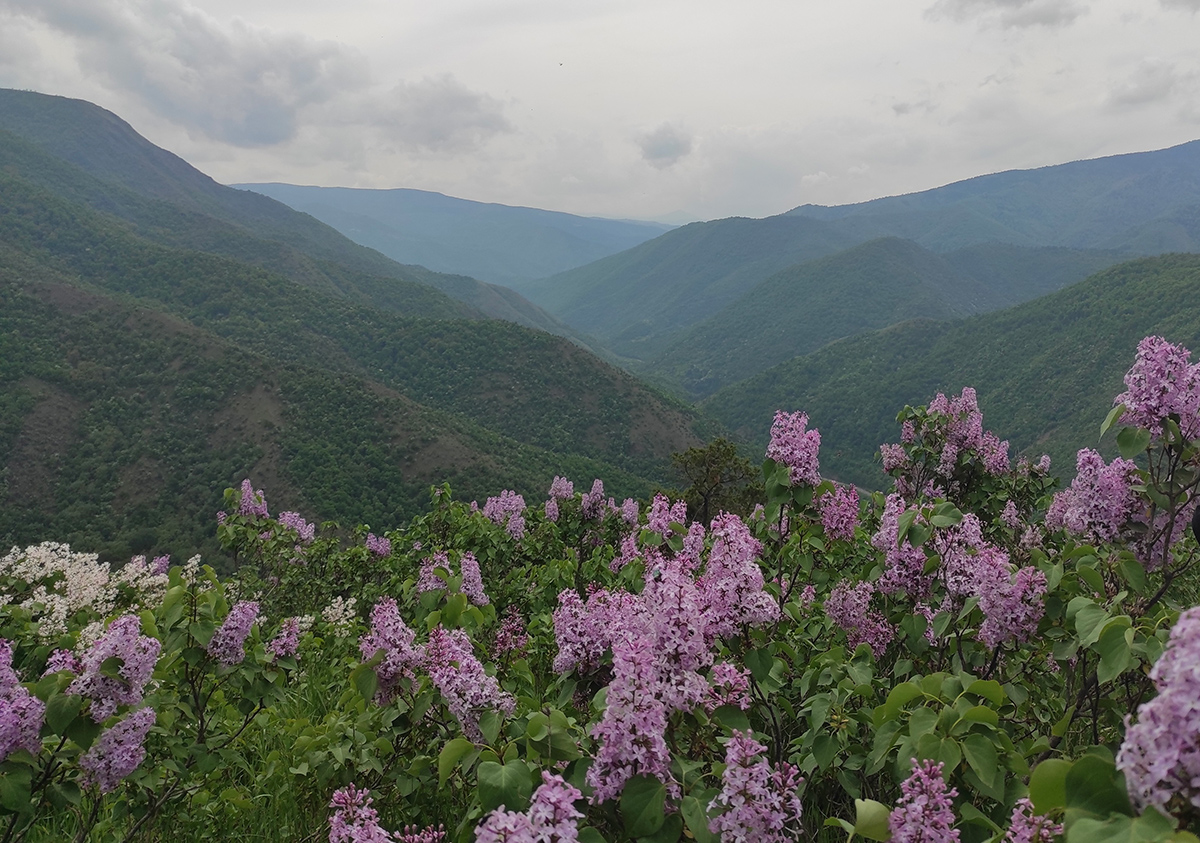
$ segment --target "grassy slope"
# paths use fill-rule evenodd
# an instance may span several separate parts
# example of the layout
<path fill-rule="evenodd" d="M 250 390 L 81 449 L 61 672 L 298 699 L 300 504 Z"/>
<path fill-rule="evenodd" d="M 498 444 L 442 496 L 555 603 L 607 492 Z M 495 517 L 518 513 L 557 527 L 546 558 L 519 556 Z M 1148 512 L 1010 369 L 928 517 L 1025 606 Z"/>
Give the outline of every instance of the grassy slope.
<path fill-rule="evenodd" d="M 1156 334 L 1200 350 L 1200 255 L 1169 255 L 1120 264 L 1080 283 L 1012 309 L 953 322 L 915 321 L 837 342 L 814 353 L 794 359 L 711 396 L 703 406 L 717 418 L 764 444 L 774 409 L 804 409 L 822 433 L 822 469 L 830 475 L 869 486 L 879 486 L 884 479 L 873 456 L 880 443 L 898 440 L 895 414 L 906 404 L 926 403 L 936 391 L 956 392 L 966 385 L 977 388 L 986 426 L 1012 442 L 1012 452 L 1050 453 L 1059 472 L 1071 476 L 1076 448 L 1096 443 L 1098 431 L 1143 335 Z"/>

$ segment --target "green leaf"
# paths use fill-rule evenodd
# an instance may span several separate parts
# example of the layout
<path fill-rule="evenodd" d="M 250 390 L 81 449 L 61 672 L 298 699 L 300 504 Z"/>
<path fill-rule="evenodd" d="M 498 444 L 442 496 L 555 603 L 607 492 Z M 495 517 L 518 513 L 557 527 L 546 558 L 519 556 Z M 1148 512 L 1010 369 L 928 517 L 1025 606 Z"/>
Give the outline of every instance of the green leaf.
<path fill-rule="evenodd" d="M 25 767 L 19 767 L 0 774 L 0 806 L 15 813 L 27 813 L 33 810 L 32 797 L 32 770 Z"/>
<path fill-rule="evenodd" d="M 1119 563 L 1120 569 L 1125 580 L 1129 586 L 1135 593 L 1140 595 L 1145 593 L 1146 583 L 1146 576 L 1144 567 L 1135 559 L 1129 558 L 1124 558 Z"/>
<path fill-rule="evenodd" d="M 1164 843 L 1175 835 L 1175 822 L 1160 813 L 1150 806 L 1143 815 L 1135 818 L 1121 815 L 1113 816 L 1103 820 L 1087 817 L 1076 820 L 1067 831 L 1067 843 Z"/>
<path fill-rule="evenodd" d="M 1098 640 L 1091 648 L 1102 656 L 1097 671 L 1097 678 L 1100 683 L 1110 682 L 1126 670 L 1132 661 L 1131 643 L 1132 631 L 1126 618 L 1118 618 L 1106 625 Z"/>
<path fill-rule="evenodd" d="M 1122 457 L 1126 459 L 1131 459 L 1145 451 L 1151 440 L 1151 434 L 1149 430 L 1133 427 L 1124 427 L 1117 433 L 1117 445 Z"/>
<path fill-rule="evenodd" d="M 1029 795 L 1036 813 L 1041 814 L 1048 814 L 1052 811 L 1066 807 L 1066 798 L 1065 783 L 1067 774 L 1071 767 L 1071 763 L 1062 759 L 1049 759 L 1037 765 L 1032 772 L 1029 783 Z"/>
<path fill-rule="evenodd" d="M 1095 754 L 1086 754 L 1073 763 L 1065 778 L 1066 817 L 1069 823 L 1082 817 L 1105 818 L 1115 812 L 1132 816 L 1133 812 L 1124 782 L 1124 777 L 1116 769 L 1112 760 Z"/>
<path fill-rule="evenodd" d="M 995 746 L 989 737 L 979 734 L 970 734 L 963 739 L 962 744 L 964 754 L 969 765 L 985 784 L 994 787 L 996 783 L 996 777 L 1000 772 L 998 768 L 998 758 Z"/>
<path fill-rule="evenodd" d="M 722 705 L 714 711 L 713 718 L 725 728 L 729 730 L 749 731 L 751 727 L 747 714 L 738 707 L 731 705 Z"/>
<path fill-rule="evenodd" d="M 83 704 L 83 697 L 73 694 L 58 694 L 50 698 L 46 707 L 45 720 L 55 734 L 62 735 L 78 714 Z"/>
<path fill-rule="evenodd" d="M 1007 696 L 1003 688 L 1000 683 L 994 680 L 974 680 L 965 690 L 969 693 L 985 698 L 995 706 L 999 706 L 1007 701 Z"/>
<path fill-rule="evenodd" d="M 495 762 L 483 762 L 478 765 L 477 772 L 478 784 L 477 788 L 482 809 L 486 813 L 491 811 L 502 805 L 509 811 L 523 811 L 527 809 L 532 791 L 532 784 L 528 765 L 520 759 L 512 759 L 502 766 Z"/>
<path fill-rule="evenodd" d="M 1118 404 L 1112 408 L 1106 417 L 1100 428 L 1100 437 L 1103 437 L 1120 415 L 1127 409 L 1124 404 Z"/>
<path fill-rule="evenodd" d="M 1077 634 L 1081 645 L 1087 647 L 1097 641 L 1104 626 L 1110 619 L 1109 613 L 1103 608 L 1097 605 L 1090 599 L 1086 597 L 1075 597 L 1068 605 L 1068 616 L 1073 615 Z"/>
<path fill-rule="evenodd" d="M 969 723 L 983 723 L 994 727 L 998 726 L 999 720 L 998 714 L 992 709 L 986 706 L 980 705 L 971 708 L 962 714 L 962 721 Z"/>
<path fill-rule="evenodd" d="M 682 838 L 684 819 L 678 812 L 666 816 L 661 828 L 655 833 L 637 838 L 642 843 L 678 843 Z"/>
<path fill-rule="evenodd" d="M 457 737 L 446 743 L 439 754 L 438 765 L 439 788 L 444 785 L 461 759 L 474 748 L 474 743 L 463 737 Z"/>
<path fill-rule="evenodd" d="M 838 748 L 838 742 L 834 737 L 828 734 L 820 734 L 815 738 L 813 746 L 813 755 L 819 766 L 823 770 L 828 767 L 836 755 Z"/>
<path fill-rule="evenodd" d="M 593 827 L 588 826 L 579 828 L 577 838 L 580 843 L 607 843 L 600 831 Z"/>
<path fill-rule="evenodd" d="M 876 800 L 855 799 L 856 817 L 853 828 L 855 833 L 871 840 L 886 841 L 890 839 L 891 835 L 888 821 L 891 809 Z"/>
<path fill-rule="evenodd" d="M 772 648 L 768 646 L 760 649 L 752 650 L 746 653 L 745 662 L 752 675 L 757 682 L 762 682 L 769 677 L 773 662 Z"/>
<path fill-rule="evenodd" d="M 632 837 L 642 837 L 653 834 L 661 828 L 665 820 L 664 804 L 666 797 L 666 786 L 655 778 L 644 775 L 639 775 L 632 778 L 626 783 L 620 799 L 620 810 L 627 834 Z"/>
<path fill-rule="evenodd" d="M 683 798 L 681 805 L 681 813 L 686 825 L 692 836 L 699 843 L 718 843 L 718 836 L 709 831 L 708 824 L 709 819 L 702 803 L 694 796 L 688 796 Z"/>
<path fill-rule="evenodd" d="M 350 675 L 351 682 L 365 701 L 369 702 L 373 700 L 378 690 L 378 677 L 374 669 L 366 664 L 362 664 L 353 670 Z"/>

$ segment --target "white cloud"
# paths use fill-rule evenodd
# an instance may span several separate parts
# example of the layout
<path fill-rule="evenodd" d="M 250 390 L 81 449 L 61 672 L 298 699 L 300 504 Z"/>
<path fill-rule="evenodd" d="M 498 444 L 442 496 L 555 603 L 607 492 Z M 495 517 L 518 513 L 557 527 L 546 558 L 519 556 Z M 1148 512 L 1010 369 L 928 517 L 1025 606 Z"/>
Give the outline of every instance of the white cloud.
<path fill-rule="evenodd" d="M 637 140 L 643 159 L 652 166 L 659 169 L 669 168 L 692 152 L 693 140 L 691 136 L 668 123 L 663 123 L 655 129 L 640 136 Z"/>
<path fill-rule="evenodd" d="M 928 11 L 929 17 L 938 18 L 945 17 L 960 22 L 977 20 L 986 25 L 994 25 L 1003 28 L 1020 28 L 1037 26 L 1052 27 L 1068 25 L 1085 12 L 1087 8 L 1072 0 L 938 0 Z"/>
<path fill-rule="evenodd" d="M 1161 60 L 1147 59 L 1138 64 L 1129 75 L 1115 82 L 1110 89 L 1108 97 L 1108 104 L 1120 109 L 1139 107 L 1169 99 L 1180 90 L 1187 80 L 1181 75 L 1173 64 Z"/>

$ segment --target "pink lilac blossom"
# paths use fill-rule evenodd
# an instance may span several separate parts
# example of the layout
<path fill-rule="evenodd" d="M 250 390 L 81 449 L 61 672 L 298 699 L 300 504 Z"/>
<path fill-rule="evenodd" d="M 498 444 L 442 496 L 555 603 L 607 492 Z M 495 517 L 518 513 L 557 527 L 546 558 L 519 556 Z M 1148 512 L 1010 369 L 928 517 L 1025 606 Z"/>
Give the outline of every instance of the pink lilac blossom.
<path fill-rule="evenodd" d="M 154 710 L 148 707 L 142 707 L 130 713 L 119 722 L 102 732 L 97 741 L 79 758 L 79 766 L 84 772 L 83 778 L 86 784 L 96 784 L 102 794 L 110 793 L 139 766 L 145 756 L 144 740 L 157 719 Z"/>
<path fill-rule="evenodd" d="M 557 522 L 560 516 L 559 508 L 557 499 L 551 498 L 546 501 L 544 508 L 545 515 L 548 520 L 553 522 Z"/>
<path fill-rule="evenodd" d="M 694 522 L 688 526 L 688 532 L 684 539 L 683 546 L 676 557 L 686 570 L 694 570 L 700 565 L 705 546 L 705 540 L 706 532 L 704 526 L 699 522 Z"/>
<path fill-rule="evenodd" d="M 365 542 L 366 549 L 371 553 L 379 557 L 388 557 L 391 553 L 391 543 L 389 539 L 385 537 L 377 537 L 372 533 L 368 533 Z"/>
<path fill-rule="evenodd" d="M 273 659 L 288 658 L 294 656 L 298 650 L 300 633 L 299 622 L 298 618 L 292 617 L 284 621 L 279 632 L 275 638 L 267 644 L 266 650 L 273 655 Z"/>
<path fill-rule="evenodd" d="M 621 518 L 628 526 L 636 526 L 639 518 L 639 505 L 636 499 L 630 498 L 626 498 L 621 505 Z"/>
<path fill-rule="evenodd" d="M 914 423 L 911 419 L 907 419 L 902 423 L 901 430 L 901 442 L 904 444 L 914 444 L 916 436 Z"/>
<path fill-rule="evenodd" d="M 446 837 L 444 825 L 422 827 L 407 825 L 401 830 L 393 833 L 394 843 L 443 843 Z"/>
<path fill-rule="evenodd" d="M 802 809 L 797 790 L 802 781 L 795 766 L 785 762 L 775 770 L 763 756 L 767 748 L 751 737 L 749 733 L 735 730 L 726 747 L 726 767 L 722 775 L 722 789 L 708 806 L 710 812 L 721 810 L 720 814 L 709 821 L 709 831 L 720 836 L 722 843 L 785 843 L 799 839 L 802 833 L 801 823 Z"/>
<path fill-rule="evenodd" d="M 868 644 L 877 659 L 881 658 L 894 637 L 895 631 L 881 614 L 869 608 L 875 588 L 871 582 L 863 581 L 852 585 L 847 581 L 843 581 L 833 588 L 825 602 L 825 614 L 846 632 L 849 646 L 853 651 L 862 643 Z"/>
<path fill-rule="evenodd" d="M 564 673 L 573 669 L 590 672 L 596 668 L 604 654 L 612 645 L 615 637 L 621 634 L 637 612 L 637 597 L 624 591 L 611 592 L 601 589 L 590 594 L 586 605 L 573 589 L 566 589 L 559 594 L 559 605 L 553 613 L 553 621 L 558 650 L 552 667 L 557 673 Z"/>
<path fill-rule="evenodd" d="M 1010 470 L 1010 463 L 1008 454 L 1009 442 L 999 440 L 992 432 L 984 432 L 979 450 L 985 469 L 988 473 L 997 476 L 1004 474 Z"/>
<path fill-rule="evenodd" d="M 723 705 L 731 705 L 746 711 L 750 704 L 749 687 L 750 671 L 727 662 L 718 662 L 712 666 L 709 675 L 710 691 L 704 706 L 710 712 Z"/>
<path fill-rule="evenodd" d="M 506 610 L 504 618 L 496 633 L 493 646 L 493 653 L 497 656 L 502 656 L 510 653 L 518 655 L 522 653 L 528 645 L 529 637 L 525 629 L 525 622 L 515 606 L 511 606 Z"/>
<path fill-rule="evenodd" d="M 371 613 L 371 629 L 359 641 L 360 652 L 364 660 L 370 660 L 380 651 L 384 652 L 383 660 L 374 668 L 379 682 L 375 700 L 379 705 L 387 705 L 397 696 L 400 679 L 412 678 L 425 659 L 424 648 L 414 646 L 415 633 L 407 627 L 400 615 L 396 600 L 385 597 L 376 604 Z"/>
<path fill-rule="evenodd" d="M 799 601 L 801 606 L 806 608 L 810 606 L 815 602 L 816 596 L 816 592 L 814 586 L 811 584 L 807 584 L 802 590 L 799 597 Z"/>
<path fill-rule="evenodd" d="M 68 693 L 81 695 L 91 700 L 91 715 L 96 722 L 101 722 L 113 714 L 119 705 L 134 706 L 142 701 L 144 689 L 151 677 L 161 648 L 160 642 L 152 637 L 140 635 L 140 619 L 135 615 L 125 615 L 113 621 L 107 630 L 82 657 L 80 673 L 67 688 Z M 117 676 L 109 676 L 100 668 L 108 659 L 116 657 L 121 661 Z"/>
<path fill-rule="evenodd" d="M 12 666 L 13 651 L 11 643 L 0 638 L 0 762 L 17 749 L 24 749 L 36 757 L 42 745 L 39 737 L 45 714 L 45 704 L 24 687 Z"/>
<path fill-rule="evenodd" d="M 1043 600 L 1047 584 L 1046 574 L 1033 567 L 1024 567 L 1011 574 L 1005 556 L 1004 564 L 993 564 L 994 575 L 981 574 L 978 582 L 979 606 L 985 617 L 979 629 L 979 640 L 992 649 L 1014 640 L 1019 643 L 1027 641 L 1035 632 L 1044 612 Z"/>
<path fill-rule="evenodd" d="M 899 494 L 893 493 L 887 497 L 884 512 L 881 517 L 879 530 L 871 537 L 872 545 L 885 554 L 885 571 L 878 584 L 879 592 L 886 594 L 905 593 L 917 600 L 928 595 L 932 582 L 932 577 L 924 572 L 927 556 L 921 548 L 912 546 L 906 537 L 903 542 L 899 542 L 899 519 L 906 510 L 905 502 Z"/>
<path fill-rule="evenodd" d="M 294 512 L 286 511 L 280 514 L 278 518 L 279 523 L 284 527 L 295 531 L 298 535 L 301 542 L 306 544 L 313 542 L 315 535 L 315 525 L 308 522 L 298 513 Z"/>
<path fill-rule="evenodd" d="M 583 517 L 587 519 L 598 519 L 603 517 L 605 510 L 604 504 L 605 502 L 603 482 L 598 478 L 594 480 L 590 491 L 582 495 L 581 506 Z"/>
<path fill-rule="evenodd" d="M 1047 816 L 1035 814 L 1031 800 L 1024 797 L 1017 801 L 1012 813 L 1009 828 L 1005 835 L 1004 843 L 1051 843 L 1062 836 L 1064 831 L 1063 826 L 1050 820 Z"/>
<path fill-rule="evenodd" d="M 473 605 L 480 606 L 488 605 L 490 600 L 484 590 L 479 563 L 473 553 L 469 551 L 463 553 L 459 561 L 461 577 L 461 591 L 470 601 Z"/>
<path fill-rule="evenodd" d="M 583 797 L 579 790 L 566 782 L 560 776 L 542 771 L 543 782 L 534 793 L 529 810 L 525 813 L 508 811 L 502 806 L 488 815 L 475 831 L 476 843 L 571 843 L 578 840 L 578 820 L 584 816 L 573 804 Z"/>
<path fill-rule="evenodd" d="M 263 490 L 254 490 L 251 481 L 247 478 L 242 481 L 238 514 L 243 516 L 267 518 L 270 514 Z"/>
<path fill-rule="evenodd" d="M 168 573 L 170 568 L 170 556 L 168 555 L 159 556 L 153 558 L 151 569 L 153 575 L 160 576 Z"/>
<path fill-rule="evenodd" d="M 501 688 L 496 678 L 487 674 L 473 652 L 472 644 L 462 629 L 448 630 L 439 626 L 431 631 L 425 647 L 425 669 L 447 703 L 449 709 L 459 722 L 465 735 L 472 740 L 482 741 L 483 737 L 478 724 L 480 713 L 485 710 L 498 710 L 510 715 L 515 707 L 515 699 Z"/>
<path fill-rule="evenodd" d="M 764 589 L 764 579 L 758 559 L 762 546 L 737 515 L 725 513 L 714 519 L 711 526 L 713 541 L 704 575 L 697 582 L 704 600 L 706 625 L 705 633 L 710 644 L 716 637 L 731 635 L 741 630 L 743 625 L 755 625 L 770 622 L 779 617 L 779 605 Z"/>
<path fill-rule="evenodd" d="M 1077 474 L 1070 487 L 1057 493 L 1045 516 L 1045 523 L 1050 530 L 1064 529 L 1068 532 L 1092 541 L 1111 541 L 1116 539 L 1138 510 L 1138 499 L 1131 487 L 1137 466 L 1131 461 L 1117 457 L 1107 466 L 1098 452 L 1085 448 L 1077 453 Z"/>
<path fill-rule="evenodd" d="M 882 444 L 880 448 L 883 469 L 886 473 L 909 464 L 909 455 L 906 449 L 900 444 Z"/>
<path fill-rule="evenodd" d="M 568 500 L 574 497 L 574 489 L 572 481 L 564 477 L 555 476 L 549 490 L 549 498 L 556 500 Z"/>
<path fill-rule="evenodd" d="M 525 522 L 523 514 L 525 507 L 525 502 L 522 496 L 511 490 L 503 490 L 499 496 L 488 498 L 483 509 L 483 514 L 494 523 L 505 526 L 506 530 L 511 537 L 519 541 L 524 536 Z"/>
<path fill-rule="evenodd" d="M 227 667 L 242 663 L 245 657 L 244 643 L 258 617 L 259 605 L 256 601 L 238 601 L 230 610 L 221 627 L 214 634 L 207 645 L 207 652 L 223 666 Z"/>
<path fill-rule="evenodd" d="M 980 564 L 990 563 L 989 559 L 978 559 L 979 552 L 990 553 L 994 551 L 999 552 L 984 541 L 982 534 L 982 524 L 975 514 L 966 512 L 958 525 L 937 530 L 933 536 L 933 548 L 941 558 L 939 573 L 946 588 L 948 597 L 952 599 L 965 598 L 976 594 L 977 572 Z"/>
<path fill-rule="evenodd" d="M 330 843 L 391 843 L 393 836 L 379 825 L 377 812 L 372 806 L 372 800 L 367 790 L 360 790 L 351 784 L 334 793 L 329 807 L 334 809 L 334 813 L 330 820 Z"/>
<path fill-rule="evenodd" d="M 1133 550 L 1146 569 L 1152 571 L 1173 563 L 1174 555 L 1170 548 L 1187 534 L 1192 518 L 1200 498 L 1193 494 L 1175 513 L 1175 521 L 1171 523 L 1169 511 L 1157 511 L 1151 525 L 1148 512 L 1138 512 L 1133 519 L 1136 523 L 1147 525 L 1146 531 L 1133 541 Z"/>
<path fill-rule="evenodd" d="M 647 529 L 665 537 L 671 533 L 670 523 L 676 523 L 681 524 L 686 523 L 686 503 L 682 500 L 673 505 L 667 497 L 657 493 L 647 514 Z"/>
<path fill-rule="evenodd" d="M 1114 405 L 1123 404 L 1126 408 L 1119 421 L 1124 425 L 1132 425 L 1147 429 L 1156 437 L 1162 433 L 1164 422 L 1170 413 L 1178 415 L 1181 432 L 1188 439 L 1200 438 L 1200 364 L 1189 364 L 1190 351 L 1182 346 L 1172 344 L 1157 336 L 1147 336 L 1139 343 L 1134 364 L 1125 376 L 1126 391 L 1115 398 Z"/>
<path fill-rule="evenodd" d="M 817 501 L 824 532 L 829 539 L 852 539 L 859 520 L 859 497 L 854 488 L 849 486 L 835 486 L 834 491 L 823 494 Z"/>
<path fill-rule="evenodd" d="M 434 573 L 439 568 L 446 572 L 447 576 L 451 573 L 448 555 L 444 552 L 438 552 L 429 557 L 423 557 L 419 573 L 415 591 L 422 593 L 430 591 L 444 590 L 448 587 L 446 581 Z"/>
<path fill-rule="evenodd" d="M 912 773 L 901 785 L 902 794 L 889 818 L 889 827 L 894 843 L 958 843 L 959 831 L 952 828 L 955 821 L 952 802 L 957 793 L 956 788 L 948 788 L 942 776 L 943 764 L 927 760 L 919 763 L 914 759 Z"/>
<path fill-rule="evenodd" d="M 1000 522 L 1010 529 L 1014 530 L 1021 526 L 1021 521 L 1020 516 L 1014 501 L 1010 499 L 1006 504 L 1000 515 Z"/>
<path fill-rule="evenodd" d="M 65 671 L 77 674 L 83 669 L 80 661 L 72 651 L 65 649 L 55 649 L 48 659 L 44 675 Z"/>
<path fill-rule="evenodd" d="M 709 626 L 712 618 L 705 611 L 704 595 L 698 585 L 677 561 L 671 561 L 661 569 L 658 575 L 648 577 L 640 601 L 642 611 L 639 619 L 646 630 L 641 633 L 654 642 L 659 665 L 657 694 L 670 711 L 692 711 L 706 696 L 710 686 L 698 671 L 712 664 L 713 656 L 709 649 Z M 626 641 L 618 640 L 614 642 L 614 660 Z"/>
<path fill-rule="evenodd" d="M 1136 724 L 1127 715 L 1125 737 L 1116 759 L 1117 767 L 1124 773 L 1131 799 L 1140 810 L 1152 806 L 1166 813 L 1168 803 L 1177 795 L 1195 808 L 1200 808 L 1200 607 L 1193 607 L 1182 613 L 1173 628 L 1165 651 L 1151 670 L 1150 676 L 1159 694 L 1138 708 Z"/>
<path fill-rule="evenodd" d="M 774 419 L 766 456 L 778 463 L 788 466 L 791 485 L 803 484 L 815 486 L 820 483 L 818 453 L 820 442 L 820 433 L 816 428 L 805 430 L 808 418 L 805 412 L 787 413 L 777 409 Z"/>
<path fill-rule="evenodd" d="M 638 536 L 634 533 L 629 533 L 622 538 L 619 551 L 609 563 L 610 571 L 617 572 L 640 555 L 638 544 Z"/>

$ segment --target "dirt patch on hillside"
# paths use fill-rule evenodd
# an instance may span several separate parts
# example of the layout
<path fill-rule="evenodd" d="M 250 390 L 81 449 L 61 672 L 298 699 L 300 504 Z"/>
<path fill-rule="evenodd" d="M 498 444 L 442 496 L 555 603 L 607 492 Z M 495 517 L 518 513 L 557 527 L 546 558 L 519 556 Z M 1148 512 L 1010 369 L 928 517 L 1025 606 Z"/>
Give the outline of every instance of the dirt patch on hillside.
<path fill-rule="evenodd" d="M 38 505 L 54 505 L 54 491 L 62 460 L 75 440 L 79 417 L 87 405 L 59 388 L 36 379 L 21 380 L 19 386 L 33 394 L 38 401 L 25 419 L 21 431 L 16 437 L 7 467 L 10 499 L 20 498 Z"/>
<path fill-rule="evenodd" d="M 159 460 L 143 455 L 135 462 L 121 469 L 117 486 L 113 498 L 112 505 L 115 512 L 119 514 L 125 514 L 144 504 L 148 504 L 154 501 L 162 491 L 165 485 L 165 473 Z"/>
<path fill-rule="evenodd" d="M 634 408 L 629 434 L 629 454 L 637 456 L 644 456 L 665 460 L 673 453 L 683 451 L 688 448 L 700 445 L 701 441 L 691 429 L 687 419 L 680 414 L 668 411 L 661 412 L 639 405 Z"/>
<path fill-rule="evenodd" d="M 247 441 L 259 447 L 263 454 L 248 471 L 255 488 L 263 489 L 269 496 L 291 499 L 293 490 L 282 474 L 283 457 L 279 442 L 278 432 L 285 424 L 285 407 L 276 384 L 259 382 L 252 390 L 234 396 L 214 417 L 214 429 L 208 440 L 214 448 L 231 448 Z"/>
<path fill-rule="evenodd" d="M 30 290 L 39 298 L 68 315 L 78 315 L 101 309 L 115 307 L 115 302 L 108 298 L 68 284 L 49 282 L 40 282 L 30 286 Z"/>

